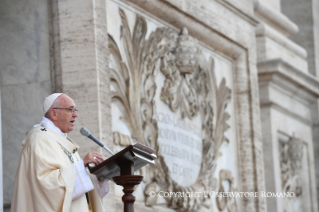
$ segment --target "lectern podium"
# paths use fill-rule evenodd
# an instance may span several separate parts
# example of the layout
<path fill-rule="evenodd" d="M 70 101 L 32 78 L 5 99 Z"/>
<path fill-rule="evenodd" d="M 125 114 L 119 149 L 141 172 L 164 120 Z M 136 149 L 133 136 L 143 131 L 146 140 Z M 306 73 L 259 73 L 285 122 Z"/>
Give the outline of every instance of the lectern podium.
<path fill-rule="evenodd" d="M 148 164 L 155 164 L 154 160 L 157 158 L 154 150 L 139 143 L 137 143 L 127 147 L 98 165 L 94 167 L 89 169 L 92 174 L 96 175 L 98 179 L 107 179 L 112 180 L 118 185 L 123 186 L 123 190 L 124 194 L 122 198 L 124 205 L 124 212 L 134 212 L 134 206 L 135 198 L 132 193 L 134 192 L 134 186 L 139 184 L 142 180 L 144 176 L 134 175 L 134 171 L 135 171 Z"/>

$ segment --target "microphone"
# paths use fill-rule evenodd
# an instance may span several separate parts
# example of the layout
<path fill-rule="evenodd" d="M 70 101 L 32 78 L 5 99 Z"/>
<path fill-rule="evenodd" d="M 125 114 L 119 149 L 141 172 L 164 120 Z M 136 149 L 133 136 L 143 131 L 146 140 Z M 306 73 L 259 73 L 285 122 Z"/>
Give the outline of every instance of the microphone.
<path fill-rule="evenodd" d="M 112 155 L 114 155 L 114 153 L 102 143 L 92 135 L 89 131 L 89 130 L 84 127 L 83 126 L 80 130 L 80 133 L 84 136 L 86 136 L 92 140 L 107 151 Z"/>

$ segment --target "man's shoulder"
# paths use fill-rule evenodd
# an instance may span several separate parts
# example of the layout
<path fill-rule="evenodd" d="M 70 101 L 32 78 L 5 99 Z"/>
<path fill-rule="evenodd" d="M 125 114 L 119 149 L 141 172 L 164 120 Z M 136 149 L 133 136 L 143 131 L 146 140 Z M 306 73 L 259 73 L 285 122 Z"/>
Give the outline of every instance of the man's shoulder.
<path fill-rule="evenodd" d="M 46 141 L 55 140 L 50 135 L 47 128 L 43 127 L 39 126 L 41 127 L 35 127 L 30 130 L 27 134 L 25 139 L 22 144 L 23 145 L 27 145 L 41 143 L 39 144 L 46 143 Z"/>
<path fill-rule="evenodd" d="M 38 127 L 34 127 L 27 132 L 26 134 L 26 138 L 29 138 L 39 136 L 45 136 L 49 135 L 47 133 L 48 129 L 44 127 L 40 126 Z"/>
<path fill-rule="evenodd" d="M 63 146 L 65 148 L 70 152 L 73 152 L 80 148 L 79 147 L 79 146 L 69 138 L 66 138 L 61 135 L 53 130 L 48 128 L 42 127 L 35 127 L 28 132 L 27 135 L 26 139 L 22 142 L 26 143 L 22 145 L 26 146 L 30 146 L 32 148 L 55 148 Z"/>

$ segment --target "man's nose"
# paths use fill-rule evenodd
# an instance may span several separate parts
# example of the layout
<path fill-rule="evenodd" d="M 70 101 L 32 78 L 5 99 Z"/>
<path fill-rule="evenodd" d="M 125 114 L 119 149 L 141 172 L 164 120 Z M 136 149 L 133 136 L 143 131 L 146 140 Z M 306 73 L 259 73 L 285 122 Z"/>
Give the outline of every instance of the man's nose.
<path fill-rule="evenodd" d="M 73 115 L 72 113 L 72 117 L 78 117 L 78 115 L 77 111 L 74 111 Z"/>

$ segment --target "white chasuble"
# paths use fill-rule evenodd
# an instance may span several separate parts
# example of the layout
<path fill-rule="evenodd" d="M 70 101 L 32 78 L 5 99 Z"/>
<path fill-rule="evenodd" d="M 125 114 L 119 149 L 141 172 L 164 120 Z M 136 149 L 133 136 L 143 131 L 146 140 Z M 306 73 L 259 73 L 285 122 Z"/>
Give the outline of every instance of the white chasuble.
<path fill-rule="evenodd" d="M 62 136 L 56 132 L 47 128 L 41 127 L 35 127 L 28 132 L 24 142 L 24 147 L 21 154 L 15 181 L 15 185 L 14 190 L 11 207 L 11 212 L 88 212 L 88 206 L 85 193 L 76 199 L 72 200 L 74 191 L 75 177 L 75 165 L 70 161 L 72 157 L 66 153 L 72 153 L 79 148 L 74 142 Z M 89 199 L 94 212 L 102 212 L 103 210 L 101 199 L 96 189 L 96 185 L 93 180 L 94 189 L 89 192 Z M 77 152 L 75 152 L 76 157 L 80 158 Z"/>

